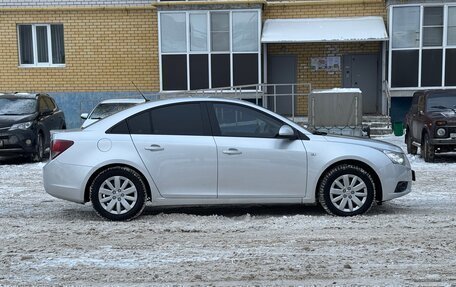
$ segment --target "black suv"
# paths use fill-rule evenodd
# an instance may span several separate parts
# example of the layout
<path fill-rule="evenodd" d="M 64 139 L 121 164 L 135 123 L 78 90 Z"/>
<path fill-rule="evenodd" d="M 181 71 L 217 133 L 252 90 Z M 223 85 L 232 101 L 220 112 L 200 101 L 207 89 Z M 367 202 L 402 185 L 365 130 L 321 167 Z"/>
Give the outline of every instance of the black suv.
<path fill-rule="evenodd" d="M 0 156 L 7 155 L 17 155 L 28 156 L 34 161 L 42 161 L 45 149 L 49 147 L 50 143 L 50 130 L 66 128 L 65 120 L 63 112 L 58 108 L 55 102 L 50 96 L 43 94 L 13 93 L 15 94 L 0 94 Z"/>
<path fill-rule="evenodd" d="M 406 131 L 405 142 L 407 145 L 407 152 L 413 154 L 417 154 L 417 148 L 421 147 L 421 155 L 427 163 L 434 161 L 435 153 L 448 152 L 456 150 L 456 90 L 430 90 L 428 91 L 420 91 L 414 93 L 410 110 L 406 115 Z"/>

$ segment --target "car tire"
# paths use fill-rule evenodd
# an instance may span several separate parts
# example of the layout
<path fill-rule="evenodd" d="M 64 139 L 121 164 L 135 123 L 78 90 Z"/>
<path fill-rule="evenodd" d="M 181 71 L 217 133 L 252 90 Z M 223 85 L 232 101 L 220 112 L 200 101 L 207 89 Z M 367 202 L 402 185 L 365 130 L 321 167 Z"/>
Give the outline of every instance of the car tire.
<path fill-rule="evenodd" d="M 418 148 L 412 144 L 412 140 L 409 129 L 408 131 L 407 129 L 405 137 L 406 139 L 407 153 L 414 155 L 418 154 L 417 153 L 417 150 Z"/>
<path fill-rule="evenodd" d="M 131 168 L 118 166 L 111 167 L 101 171 L 90 184 L 90 197 L 93 207 L 99 216 L 112 221 L 128 221 L 133 219 L 140 215 L 144 209 L 146 204 L 146 186 L 140 174 Z"/>
<path fill-rule="evenodd" d="M 320 203 L 327 213 L 340 216 L 353 216 L 365 213 L 373 206 L 376 191 L 374 181 L 372 175 L 362 167 L 350 164 L 342 164 L 327 171 L 320 182 L 318 191 L 319 195 L 318 198 Z"/>
<path fill-rule="evenodd" d="M 434 162 L 435 158 L 435 149 L 433 145 L 431 144 L 430 143 L 429 135 L 426 133 L 425 133 L 423 138 L 423 142 L 421 146 L 421 154 L 425 162 Z"/>
<path fill-rule="evenodd" d="M 38 133 L 35 146 L 35 151 L 32 155 L 32 157 L 31 157 L 33 162 L 40 162 L 43 160 L 44 156 L 44 138 L 42 133 Z"/>

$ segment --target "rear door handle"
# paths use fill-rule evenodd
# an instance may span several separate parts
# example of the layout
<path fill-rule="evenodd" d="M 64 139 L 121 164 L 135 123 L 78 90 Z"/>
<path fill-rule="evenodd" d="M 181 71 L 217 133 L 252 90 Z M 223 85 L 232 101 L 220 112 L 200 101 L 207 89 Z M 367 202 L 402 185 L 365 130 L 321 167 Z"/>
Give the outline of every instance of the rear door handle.
<path fill-rule="evenodd" d="M 242 152 L 235 148 L 229 148 L 228 150 L 224 150 L 223 153 L 229 155 L 237 155 L 242 154 Z"/>
<path fill-rule="evenodd" d="M 157 144 L 153 144 L 149 147 L 145 147 L 145 150 L 154 151 L 163 151 L 164 149 L 164 148 Z"/>

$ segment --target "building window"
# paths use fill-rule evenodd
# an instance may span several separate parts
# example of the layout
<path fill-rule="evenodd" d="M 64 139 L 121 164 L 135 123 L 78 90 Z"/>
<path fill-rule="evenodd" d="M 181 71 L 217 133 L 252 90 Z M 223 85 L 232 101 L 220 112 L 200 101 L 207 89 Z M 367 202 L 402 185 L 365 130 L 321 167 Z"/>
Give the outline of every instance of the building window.
<path fill-rule="evenodd" d="M 28 25 L 18 25 L 19 60 L 21 66 L 30 67 L 61 66 L 65 64 L 64 33 L 62 24 L 30 24 Z"/>
<path fill-rule="evenodd" d="M 452 65 L 456 49 L 456 6 L 442 5 L 438 6 L 434 5 L 396 6 L 390 10 L 392 14 L 390 29 L 391 38 L 390 45 L 390 70 L 389 79 L 392 88 L 429 88 L 436 87 L 455 86 L 456 82 L 456 72 Z"/>
<path fill-rule="evenodd" d="M 161 76 L 161 90 L 166 91 L 205 89 L 228 87 L 235 85 L 241 85 L 258 84 L 260 80 L 260 10 L 207 11 L 193 11 L 159 12 Z"/>

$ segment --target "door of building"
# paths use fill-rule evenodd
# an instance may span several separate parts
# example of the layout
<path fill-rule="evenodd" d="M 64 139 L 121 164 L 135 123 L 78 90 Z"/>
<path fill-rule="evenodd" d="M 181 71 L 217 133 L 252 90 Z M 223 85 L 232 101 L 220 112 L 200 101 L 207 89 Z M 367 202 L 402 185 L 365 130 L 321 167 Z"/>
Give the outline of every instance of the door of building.
<path fill-rule="evenodd" d="M 379 84 L 378 61 L 378 55 L 374 54 L 367 55 L 344 55 L 343 84 L 344 88 L 358 88 L 362 91 L 363 99 L 362 97 L 363 105 L 363 114 L 376 114 L 378 111 L 378 105 L 380 93 L 379 88 L 381 85 Z"/>
<path fill-rule="evenodd" d="M 268 78 L 268 84 L 294 84 L 297 80 L 297 57 L 294 55 L 269 55 L 267 64 Z M 292 115 L 292 103 L 293 85 L 276 85 L 278 86 L 268 88 L 268 94 L 276 94 L 278 95 L 275 100 L 271 95 L 268 100 L 268 108 L 273 111 L 276 106 L 276 112 L 282 115 Z M 296 109 L 296 95 L 295 97 L 295 107 Z"/>

